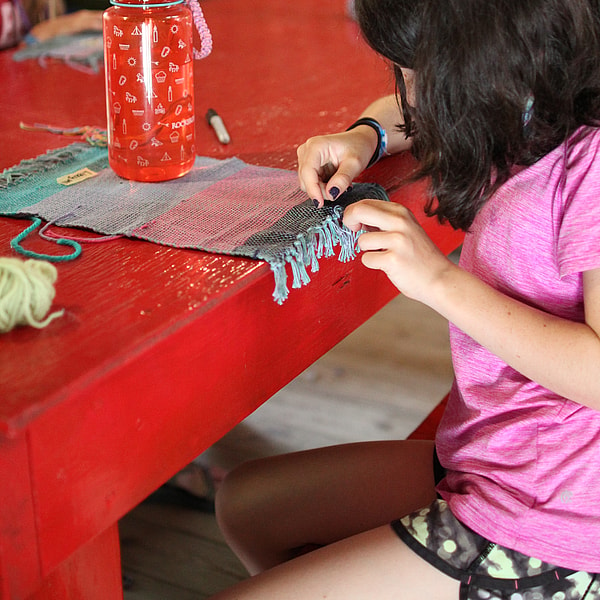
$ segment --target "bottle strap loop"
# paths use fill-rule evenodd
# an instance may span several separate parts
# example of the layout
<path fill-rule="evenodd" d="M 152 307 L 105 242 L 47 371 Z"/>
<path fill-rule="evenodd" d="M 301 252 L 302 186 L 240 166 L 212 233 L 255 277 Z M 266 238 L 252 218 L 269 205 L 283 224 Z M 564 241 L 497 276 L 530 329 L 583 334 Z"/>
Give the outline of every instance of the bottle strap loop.
<path fill-rule="evenodd" d="M 198 0 L 185 0 L 188 7 L 190 8 L 195 26 L 200 38 L 201 44 L 200 50 L 194 48 L 194 59 L 200 60 L 207 57 L 211 53 L 213 44 L 212 40 L 212 36 L 207 24 Z"/>

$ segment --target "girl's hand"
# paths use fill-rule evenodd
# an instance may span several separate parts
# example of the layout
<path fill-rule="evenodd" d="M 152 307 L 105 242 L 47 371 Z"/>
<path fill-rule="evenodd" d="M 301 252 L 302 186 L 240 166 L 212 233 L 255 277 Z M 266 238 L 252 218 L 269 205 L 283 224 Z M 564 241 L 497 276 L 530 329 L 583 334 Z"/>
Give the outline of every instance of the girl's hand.
<path fill-rule="evenodd" d="M 360 126 L 349 131 L 325 136 L 312 137 L 298 148 L 298 173 L 301 189 L 317 202 L 319 206 L 323 206 L 324 200 L 335 200 L 341 192 L 346 191 L 356 177 L 365 169 L 377 146 L 377 135 L 369 126 Z"/>
<path fill-rule="evenodd" d="M 431 306 L 438 282 L 449 272 L 457 268 L 436 246 L 427 235 L 410 211 L 402 205 L 376 200 L 364 200 L 351 205 L 344 212 L 344 224 L 353 231 L 367 230 L 359 238 L 358 244 L 362 252 L 362 262 L 368 268 L 382 270 L 402 294 Z"/>

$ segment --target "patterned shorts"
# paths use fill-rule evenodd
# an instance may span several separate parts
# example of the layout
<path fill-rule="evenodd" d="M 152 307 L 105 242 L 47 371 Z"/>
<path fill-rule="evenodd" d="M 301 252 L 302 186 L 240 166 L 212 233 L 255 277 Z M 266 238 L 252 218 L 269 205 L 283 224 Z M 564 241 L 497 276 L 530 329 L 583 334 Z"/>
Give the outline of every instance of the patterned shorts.
<path fill-rule="evenodd" d="M 478 535 L 455 518 L 444 500 L 438 499 L 427 508 L 420 510 L 392 523 L 393 529 L 407 545 L 428 562 L 449 576 L 461 581 L 459 600 L 600 600 L 600 577 L 595 574 L 561 568 L 498 545 Z"/>

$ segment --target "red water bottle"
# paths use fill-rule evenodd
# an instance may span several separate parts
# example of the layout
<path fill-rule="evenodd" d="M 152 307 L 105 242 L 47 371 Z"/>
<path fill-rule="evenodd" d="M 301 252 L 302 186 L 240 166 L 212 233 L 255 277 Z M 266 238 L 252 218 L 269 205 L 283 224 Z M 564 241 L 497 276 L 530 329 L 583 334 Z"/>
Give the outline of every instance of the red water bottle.
<path fill-rule="evenodd" d="M 211 38 L 197 2 L 190 8 L 181 0 L 111 0 L 112 6 L 104 12 L 103 22 L 108 126 L 107 125 L 109 163 L 114 172 L 124 178 L 141 181 L 162 181 L 183 176 L 192 168 L 195 158 L 195 127 L 193 58 L 202 58 L 211 52 Z M 200 31 L 203 53 L 198 53 L 193 47 L 192 35 L 194 23 Z"/>

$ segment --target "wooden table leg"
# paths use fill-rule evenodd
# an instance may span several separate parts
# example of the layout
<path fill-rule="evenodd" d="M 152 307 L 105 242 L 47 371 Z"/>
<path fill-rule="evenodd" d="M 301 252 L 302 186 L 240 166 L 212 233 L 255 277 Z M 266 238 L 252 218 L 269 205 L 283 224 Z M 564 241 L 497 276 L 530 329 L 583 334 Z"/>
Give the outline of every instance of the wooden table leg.
<path fill-rule="evenodd" d="M 27 599 L 31 600 L 123 600 L 123 595 L 121 574 L 120 551 L 118 525 L 116 524 L 111 527 L 80 548 L 46 577 L 41 588 Z"/>

